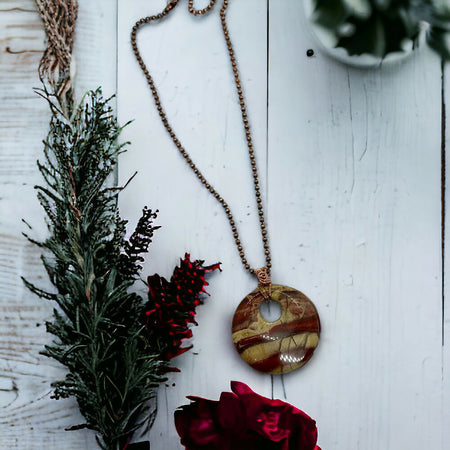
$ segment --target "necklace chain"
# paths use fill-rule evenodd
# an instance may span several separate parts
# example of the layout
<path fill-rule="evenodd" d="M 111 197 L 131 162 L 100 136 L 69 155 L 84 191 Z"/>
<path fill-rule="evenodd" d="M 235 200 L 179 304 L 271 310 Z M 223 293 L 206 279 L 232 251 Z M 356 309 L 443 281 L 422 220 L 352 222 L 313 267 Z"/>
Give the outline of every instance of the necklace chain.
<path fill-rule="evenodd" d="M 194 163 L 174 132 L 168 120 L 152 77 L 149 72 L 142 58 L 137 45 L 136 38 L 137 32 L 142 25 L 162 19 L 176 7 L 180 0 L 172 0 L 161 13 L 155 15 L 142 18 L 133 26 L 131 34 L 131 43 L 135 56 L 146 78 L 160 117 L 163 124 L 177 148 L 199 180 L 222 206 L 230 224 L 241 261 L 247 271 L 257 276 L 260 282 L 263 282 L 260 269 L 251 268 L 247 260 L 239 235 L 235 221 L 229 206 L 216 190 L 206 179 Z M 255 198 L 257 206 L 266 263 L 264 272 L 270 283 L 271 255 L 262 202 L 258 175 L 247 111 L 236 60 L 226 21 L 226 12 L 230 1 L 224 0 L 220 15 L 224 37 L 227 45 L 236 86 L 247 143 L 249 156 L 254 183 Z M 189 12 L 197 17 L 209 12 L 217 0 L 210 0 L 209 5 L 202 9 L 194 9 L 194 0 L 189 0 L 188 4 Z"/>

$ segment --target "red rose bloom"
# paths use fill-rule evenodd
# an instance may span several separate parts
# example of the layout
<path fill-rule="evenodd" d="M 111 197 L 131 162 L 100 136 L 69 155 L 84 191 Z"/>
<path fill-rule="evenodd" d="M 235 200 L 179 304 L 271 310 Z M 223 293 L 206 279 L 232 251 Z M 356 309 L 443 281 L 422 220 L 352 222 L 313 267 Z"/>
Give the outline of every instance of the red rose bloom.
<path fill-rule="evenodd" d="M 291 405 L 280 400 L 272 400 L 254 393 L 248 386 L 242 383 L 233 381 L 231 385 L 232 392 L 222 392 L 219 402 L 196 397 L 188 397 L 192 402 L 180 408 L 175 412 L 175 423 L 177 431 L 186 450 L 321 450 L 316 444 L 317 440 L 317 430 L 315 421 L 303 412 Z"/>

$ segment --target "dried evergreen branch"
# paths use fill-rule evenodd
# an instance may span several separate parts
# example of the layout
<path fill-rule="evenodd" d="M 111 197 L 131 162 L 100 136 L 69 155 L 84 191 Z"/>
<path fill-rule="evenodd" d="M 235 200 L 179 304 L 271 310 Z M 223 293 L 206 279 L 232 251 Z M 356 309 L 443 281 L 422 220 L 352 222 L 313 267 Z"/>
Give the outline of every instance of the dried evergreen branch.
<path fill-rule="evenodd" d="M 100 447 L 110 450 L 122 449 L 126 441 L 141 424 L 139 420 L 150 421 L 154 412 L 149 403 L 156 395 L 155 389 L 163 379 L 165 363 L 150 345 L 144 325 L 143 298 L 128 290 L 137 277 L 143 253 L 147 252 L 155 227 L 152 223 L 157 214 L 146 208 L 130 240 L 125 239 L 126 221 L 119 217 L 117 202 L 121 188 L 108 188 L 108 180 L 116 163 L 118 154 L 125 149 L 116 143 L 121 130 L 116 121 L 108 101 L 103 99 L 99 90 L 87 94 L 71 117 L 62 116 L 58 97 L 44 94 L 51 105 L 52 115 L 49 133 L 44 143 L 44 161 L 37 164 L 46 184 L 37 187 L 38 197 L 45 212 L 50 236 L 39 244 L 44 251 L 42 260 L 55 290 L 49 293 L 27 282 L 27 286 L 37 295 L 56 302 L 53 321 L 47 323 L 47 331 L 55 335 L 55 342 L 45 347 L 44 354 L 55 359 L 68 368 L 66 379 L 54 383 L 54 398 L 75 397 L 87 423 L 81 426 L 96 430 Z"/>
<path fill-rule="evenodd" d="M 205 279 L 207 273 L 220 268 L 220 263 L 204 267 L 204 261 L 198 260 L 191 261 L 189 253 L 184 258 L 180 260 L 179 266 L 175 268 L 169 281 L 157 274 L 148 277 L 147 284 L 149 289 L 147 302 L 145 306 L 147 320 L 146 323 L 149 339 L 153 348 L 157 348 L 162 359 L 169 361 L 173 358 L 189 350 L 192 346 L 182 347 L 183 341 L 192 337 L 191 324 L 198 325 L 195 319 L 196 307 L 203 303 L 201 295 L 206 293 L 205 289 L 208 284 Z"/>
<path fill-rule="evenodd" d="M 54 289 L 49 293 L 24 279 L 25 285 L 38 296 L 56 303 L 52 321 L 46 323 L 47 331 L 55 336 L 55 340 L 41 353 L 58 361 L 68 369 L 65 379 L 53 383 L 55 398 L 75 397 L 86 422 L 69 428 L 73 430 L 87 428 L 95 431 L 98 444 L 103 450 L 121 450 L 135 448 L 149 448 L 149 442 L 129 444 L 134 431 L 151 427 L 156 411 L 156 389 L 165 378 L 164 374 L 169 370 L 167 354 L 163 354 L 158 335 L 170 337 L 171 322 L 148 324 L 148 303 L 130 289 L 138 278 L 142 262 L 157 227 L 152 225 L 157 213 L 145 208 L 135 230 L 129 239 L 125 239 L 127 222 L 120 217 L 117 204 L 122 187 L 111 187 L 109 180 L 116 164 L 118 155 L 125 150 L 126 144 L 117 144 L 121 128 L 117 123 L 108 99 L 103 98 L 100 90 L 87 93 L 78 107 L 74 106 L 71 72 L 72 51 L 77 9 L 77 0 L 36 0 L 48 38 L 47 48 L 40 63 L 39 72 L 44 88 L 37 93 L 48 101 L 52 113 L 49 132 L 44 144 L 44 160 L 37 165 L 45 183 L 36 187 L 38 199 L 46 215 L 49 236 L 43 243 L 26 236 L 43 250 L 42 261 Z M 179 322 L 181 317 L 193 317 L 195 306 L 200 303 L 199 295 L 205 285 L 204 274 L 216 266 L 203 268 L 201 262 L 184 264 L 189 270 L 178 274 L 179 285 L 189 279 L 198 289 L 184 293 L 183 306 L 179 305 L 176 314 Z M 182 339 L 189 335 L 187 330 L 184 335 L 163 345 L 181 345 Z M 192 274 L 192 267 L 200 269 Z M 167 318 L 167 311 L 159 316 Z"/>
<path fill-rule="evenodd" d="M 120 257 L 119 265 L 120 265 L 122 275 L 130 279 L 136 278 L 143 267 L 139 265 L 144 261 L 142 254 L 147 252 L 154 231 L 160 227 L 155 227 L 152 223 L 158 211 L 154 212 L 145 208 L 144 208 L 142 217 L 139 220 L 135 230 L 128 241 L 124 245 L 124 250 Z"/>

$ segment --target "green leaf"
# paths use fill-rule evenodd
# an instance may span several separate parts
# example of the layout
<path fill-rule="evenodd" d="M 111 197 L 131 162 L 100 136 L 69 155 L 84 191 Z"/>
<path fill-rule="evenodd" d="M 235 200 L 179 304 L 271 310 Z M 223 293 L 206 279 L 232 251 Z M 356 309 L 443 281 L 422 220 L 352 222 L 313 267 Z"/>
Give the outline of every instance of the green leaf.
<path fill-rule="evenodd" d="M 371 4 L 369 0 L 342 0 L 343 3 L 347 11 L 349 11 L 351 15 L 360 19 L 366 19 L 370 16 L 372 12 L 372 8 Z"/>
<path fill-rule="evenodd" d="M 386 54 L 386 47 L 387 45 L 382 22 L 377 16 L 373 16 L 368 20 L 363 22 L 357 21 L 350 22 L 356 27 L 354 33 L 350 36 L 342 37 L 338 42 L 337 47 L 345 47 L 350 55 L 359 55 L 367 53 L 377 56 L 382 57 Z"/>
<path fill-rule="evenodd" d="M 374 5 L 376 9 L 385 11 L 386 10 L 390 7 L 393 0 L 373 0 Z"/>
<path fill-rule="evenodd" d="M 348 13 L 344 5 L 341 1 L 331 0 L 316 0 L 315 5 L 314 11 L 312 16 L 312 20 L 319 25 L 329 29 L 335 29 L 344 22 L 347 17 L 348 17 Z"/>
<path fill-rule="evenodd" d="M 445 61 L 450 61 L 450 31 L 435 26 L 429 28 L 427 35 L 427 39 L 428 45 L 440 55 Z"/>

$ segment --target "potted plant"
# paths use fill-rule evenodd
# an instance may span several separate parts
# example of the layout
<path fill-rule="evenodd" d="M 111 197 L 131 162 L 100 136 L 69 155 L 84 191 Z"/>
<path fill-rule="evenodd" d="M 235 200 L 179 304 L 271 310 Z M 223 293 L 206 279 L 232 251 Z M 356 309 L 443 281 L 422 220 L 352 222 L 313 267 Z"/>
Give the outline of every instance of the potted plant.
<path fill-rule="evenodd" d="M 445 60 L 450 60 L 450 0 L 306 0 L 306 9 L 314 31 L 320 42 L 330 54 L 344 62 L 361 66 L 374 65 L 390 59 L 397 59 L 410 53 L 424 41 Z"/>

